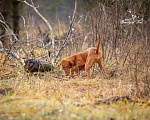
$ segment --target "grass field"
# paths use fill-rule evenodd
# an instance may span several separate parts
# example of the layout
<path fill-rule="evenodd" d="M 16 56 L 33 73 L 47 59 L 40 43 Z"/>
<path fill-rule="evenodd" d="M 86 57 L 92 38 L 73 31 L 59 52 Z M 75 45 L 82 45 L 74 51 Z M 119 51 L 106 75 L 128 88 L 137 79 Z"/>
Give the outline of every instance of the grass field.
<path fill-rule="evenodd" d="M 95 75 L 91 80 L 87 80 L 84 72 L 79 76 L 73 79 L 69 77 L 62 77 L 61 71 L 54 72 L 32 74 L 28 74 L 24 72 L 20 73 L 16 77 L 12 77 L 6 80 L 2 80 L 0 85 L 1 89 L 12 87 L 13 89 L 4 95 L 0 95 L 0 120 L 12 119 L 19 120 L 23 119 L 26 120 L 30 119 L 35 120 L 49 119 L 52 120 L 58 119 L 62 120 L 62 119 L 66 120 L 75 119 L 73 120 L 80 119 L 98 120 L 96 119 L 105 120 L 150 120 L 150 107 L 146 104 L 128 102 L 127 100 L 123 101 L 112 102 L 109 104 L 104 104 L 94 105 L 94 103 L 101 99 L 103 99 L 115 96 L 124 96 L 129 95 L 132 99 L 139 100 L 148 101 L 149 97 L 140 99 L 136 97 L 136 88 L 132 82 L 128 78 L 120 79 L 116 78 L 112 79 L 104 79 L 102 74 L 99 78 L 99 75 Z"/>

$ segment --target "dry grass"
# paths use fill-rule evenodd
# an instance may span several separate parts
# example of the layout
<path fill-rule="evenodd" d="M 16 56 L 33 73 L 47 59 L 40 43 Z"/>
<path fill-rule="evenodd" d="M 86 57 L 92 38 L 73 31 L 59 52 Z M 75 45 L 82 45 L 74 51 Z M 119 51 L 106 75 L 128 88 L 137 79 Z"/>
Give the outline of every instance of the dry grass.
<path fill-rule="evenodd" d="M 101 105 L 93 105 L 97 100 L 107 98 L 113 96 L 123 96 L 128 95 L 134 99 L 137 99 L 135 95 L 136 91 L 135 87 L 130 80 L 126 79 L 123 80 L 119 79 L 113 79 L 107 80 L 102 78 L 97 75 L 94 79 L 88 80 L 81 76 L 72 79 L 68 77 L 62 77 L 60 70 L 54 73 L 41 73 L 36 75 L 24 73 L 21 73 L 16 77 L 11 78 L 7 80 L 1 80 L 1 89 L 9 86 L 13 88 L 13 94 L 8 92 L 5 96 L 1 95 L 0 106 L 0 119 L 59 119 L 107 119 L 105 120 L 116 119 L 120 120 L 129 119 L 139 119 L 146 120 L 150 119 L 149 108 L 146 104 L 141 105 L 140 103 L 138 104 L 129 103 L 121 102 L 113 103 L 109 105 L 99 104 Z M 85 107 L 78 107 L 74 105 L 74 103 L 85 104 Z"/>
<path fill-rule="evenodd" d="M 150 108 L 147 104 L 143 104 L 139 103 L 136 104 L 124 101 L 117 102 L 113 102 L 109 105 L 103 104 L 98 105 L 94 105 L 94 103 L 101 99 L 103 99 L 115 96 L 128 96 L 135 100 L 140 100 L 148 102 L 150 99 L 150 94 L 144 95 L 145 83 L 144 84 L 146 69 L 141 67 L 139 67 L 141 71 L 139 71 L 138 76 L 138 87 L 140 91 L 140 97 L 137 97 L 137 93 L 138 93 L 135 80 L 135 70 L 132 68 L 133 64 L 123 68 L 122 65 L 121 60 L 119 61 L 120 65 L 117 65 L 114 59 L 109 60 L 105 67 L 110 79 L 104 79 L 102 74 L 101 74 L 99 69 L 95 64 L 91 70 L 92 79 L 88 80 L 85 72 L 81 72 L 81 75 L 73 79 L 69 77 L 64 77 L 61 68 L 57 68 L 52 72 L 31 74 L 25 73 L 22 65 L 16 66 L 12 66 L 13 63 L 8 60 L 4 66 L 3 64 L 5 55 L 0 53 L 1 58 L 0 65 L 0 89 L 8 88 L 12 88 L 13 90 L 8 92 L 4 95 L 0 94 L 0 119 L 13 119 L 17 120 L 24 119 L 78 119 L 94 119 L 117 120 L 132 119 L 142 120 L 146 120 L 150 119 L 150 113 L 149 115 Z M 35 49 L 35 53 L 41 54 L 45 54 L 39 49 Z M 19 56 L 24 57 L 23 54 L 18 52 Z M 20 63 L 15 59 L 13 60 L 17 63 Z M 82 107 L 76 105 L 82 105 L 86 105 Z M 68 51 L 66 49 L 66 53 L 70 53 Z M 125 64 L 129 65 L 128 63 Z"/>
<path fill-rule="evenodd" d="M 79 76 L 73 79 L 69 77 L 64 77 L 60 67 L 53 72 L 30 74 L 24 72 L 23 67 L 17 59 L 12 57 L 8 51 L 9 56 L 13 61 L 12 63 L 4 53 L 0 53 L 0 120 L 36 120 L 40 119 L 55 120 L 57 119 L 72 120 L 80 119 L 87 120 L 150 120 L 150 108 L 147 104 L 135 103 L 124 101 L 113 102 L 109 104 L 104 104 L 94 105 L 94 103 L 101 99 L 109 98 L 115 96 L 128 96 L 134 100 L 141 100 L 146 102 L 150 102 L 150 86 L 149 75 L 150 71 L 149 54 L 150 53 L 148 43 L 149 38 L 147 30 L 148 23 L 141 25 L 128 26 L 124 25 L 119 25 L 120 19 L 125 17 L 120 14 L 119 8 L 121 7 L 118 2 L 119 7 L 116 7 L 119 14 L 114 14 L 106 7 L 99 5 L 97 9 L 95 7 L 93 10 L 89 11 L 82 23 L 78 24 L 73 32 L 73 34 L 65 48 L 57 60 L 58 64 L 63 58 L 84 50 L 90 47 L 96 46 L 97 42 L 96 38 L 97 32 L 101 32 L 102 39 L 100 48 L 104 57 L 104 61 L 107 61 L 105 68 L 110 78 L 105 80 L 98 67 L 95 65 L 91 71 L 92 79 L 88 80 L 84 72 Z M 41 23 L 40 24 L 31 17 L 26 25 L 29 35 L 29 41 L 30 45 L 29 50 L 29 58 L 38 59 L 47 54 L 42 43 L 47 42 L 45 38 L 47 34 L 51 43 L 51 36 L 50 36 L 46 26 Z M 56 53 L 63 43 L 67 34 L 69 25 L 67 26 L 58 20 L 56 25 L 52 25 L 56 44 L 55 43 Z M 14 48 L 11 50 L 21 58 L 26 58 L 21 46 L 27 51 L 26 31 L 22 29 L 20 32 L 20 43 L 13 44 Z M 12 88 L 12 90 L 7 92 L 5 90 L 3 96 L 1 90 L 6 88 Z M 50 45 L 46 47 L 51 53 L 53 47 Z M 3 64 L 6 59 L 7 61 L 4 66 Z M 46 61 L 46 58 L 42 59 Z M 17 65 L 14 65 L 14 61 Z M 51 61 L 50 57 L 49 61 Z"/>

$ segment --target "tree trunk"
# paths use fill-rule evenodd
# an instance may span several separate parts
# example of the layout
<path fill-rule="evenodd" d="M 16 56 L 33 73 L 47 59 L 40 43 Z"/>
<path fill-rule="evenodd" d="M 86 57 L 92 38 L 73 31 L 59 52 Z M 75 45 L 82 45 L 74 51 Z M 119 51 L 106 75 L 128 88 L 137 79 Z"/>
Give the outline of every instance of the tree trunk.
<path fill-rule="evenodd" d="M 17 39 L 19 36 L 19 11 L 18 13 L 19 9 L 19 1 L 15 0 L 12 1 L 13 9 L 13 30 L 15 35 L 16 33 Z"/>
<path fill-rule="evenodd" d="M 7 46 L 9 44 L 9 40 L 6 38 L 5 39 L 5 35 L 4 37 L 6 31 L 2 23 L 0 27 L 1 27 L 1 34 L 0 32 L 1 39 L 0 39 L 3 45 L 3 47 Z M 7 11 L 8 13 L 7 8 L 7 0 L 2 0 L 2 13 L 3 17 L 5 20 L 6 22 L 7 18 L 7 13 L 8 15 Z"/>

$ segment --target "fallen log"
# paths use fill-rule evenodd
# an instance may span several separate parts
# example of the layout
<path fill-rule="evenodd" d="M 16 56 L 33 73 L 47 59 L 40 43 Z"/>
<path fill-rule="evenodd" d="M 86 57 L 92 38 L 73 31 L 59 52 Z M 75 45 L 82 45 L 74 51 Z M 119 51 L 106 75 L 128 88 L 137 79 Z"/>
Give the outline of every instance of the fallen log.
<path fill-rule="evenodd" d="M 40 61 L 37 59 L 29 59 L 25 61 L 24 70 L 27 72 L 41 72 L 52 71 L 54 68 L 52 64 L 50 62 L 46 61 Z"/>

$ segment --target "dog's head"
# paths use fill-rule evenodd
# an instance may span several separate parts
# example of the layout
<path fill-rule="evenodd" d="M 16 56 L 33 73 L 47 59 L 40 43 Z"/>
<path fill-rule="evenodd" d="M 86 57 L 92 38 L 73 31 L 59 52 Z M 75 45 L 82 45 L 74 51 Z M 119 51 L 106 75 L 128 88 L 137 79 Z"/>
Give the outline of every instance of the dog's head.
<path fill-rule="evenodd" d="M 70 68 L 72 68 L 74 64 L 73 63 L 72 61 L 68 60 L 62 60 L 60 64 L 62 67 L 66 76 L 68 76 L 70 73 Z"/>

